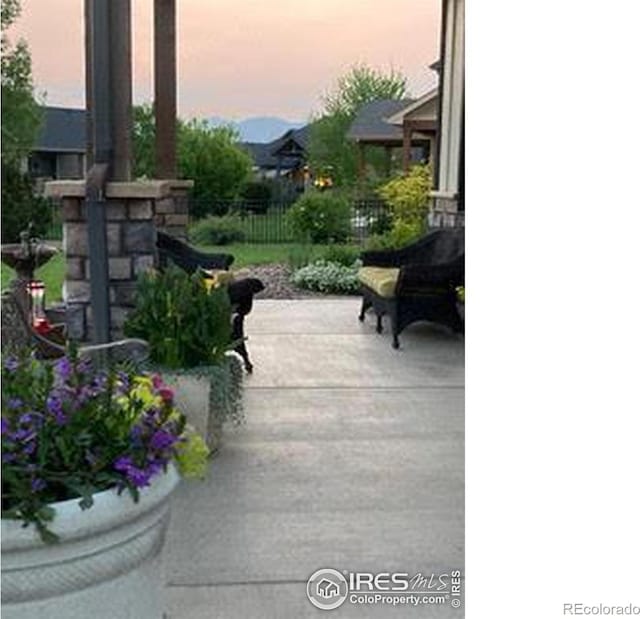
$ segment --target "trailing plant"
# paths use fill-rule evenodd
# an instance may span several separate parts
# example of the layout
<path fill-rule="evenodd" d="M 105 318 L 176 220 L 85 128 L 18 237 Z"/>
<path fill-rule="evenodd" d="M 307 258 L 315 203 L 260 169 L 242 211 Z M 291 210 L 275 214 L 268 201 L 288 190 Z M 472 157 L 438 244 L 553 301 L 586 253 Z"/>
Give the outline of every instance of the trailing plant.
<path fill-rule="evenodd" d="M 361 265 L 360 261 L 356 261 L 349 267 L 336 262 L 331 262 L 324 260 L 320 260 L 299 269 L 294 272 L 291 279 L 296 286 L 307 289 L 325 293 L 352 294 L 357 293 L 359 289 L 359 282 L 356 274 Z"/>
<path fill-rule="evenodd" d="M 95 492 L 114 488 L 120 493 L 127 490 L 137 502 L 140 489 L 146 487 L 174 461 L 183 475 L 199 477 L 204 475 L 208 453 L 202 437 L 186 424 L 185 418 L 174 406 L 174 395 L 159 375 L 132 374 L 121 369 L 97 370 L 86 360 L 80 360 L 72 354 L 53 363 L 27 358 L 8 357 L 2 363 L 2 517 L 22 520 L 25 525 L 34 524 L 45 542 L 57 541 L 48 526 L 56 514 L 50 504 L 79 497 L 81 509 L 91 508 Z"/>
<path fill-rule="evenodd" d="M 344 242 L 350 235 L 350 205 L 348 200 L 336 193 L 326 192 L 309 191 L 299 198 L 286 214 L 286 219 L 298 240 L 319 243 Z"/>
<path fill-rule="evenodd" d="M 223 361 L 227 350 L 231 349 L 231 307 L 226 287 L 208 287 L 200 271 L 189 275 L 177 267 L 171 266 L 162 272 L 149 271 L 141 275 L 138 281 L 136 293 L 136 306 L 125 323 L 124 329 L 126 336 L 142 338 L 149 342 L 151 361 L 163 367 L 172 369 L 216 365 Z"/>
<path fill-rule="evenodd" d="M 192 242 L 197 244 L 212 245 L 225 245 L 237 242 L 241 242 L 245 240 L 245 235 L 241 227 L 241 223 L 238 217 L 229 215 L 217 217 L 211 216 L 198 221 L 189 228 L 189 237 Z"/>

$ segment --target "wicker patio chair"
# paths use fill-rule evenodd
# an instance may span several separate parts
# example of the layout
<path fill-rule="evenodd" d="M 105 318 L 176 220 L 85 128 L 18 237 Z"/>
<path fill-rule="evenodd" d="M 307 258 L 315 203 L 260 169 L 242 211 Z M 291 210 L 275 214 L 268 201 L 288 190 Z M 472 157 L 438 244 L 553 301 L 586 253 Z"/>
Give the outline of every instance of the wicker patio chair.
<path fill-rule="evenodd" d="M 358 274 L 363 298 L 359 319 L 364 322 L 366 311 L 372 307 L 377 317 L 377 332 L 382 333 L 382 317 L 386 314 L 390 317 L 394 348 L 399 348 L 399 334 L 409 325 L 422 319 L 444 325 L 458 332 L 463 331 L 463 324 L 457 309 L 456 287 L 464 285 L 464 228 L 441 228 L 433 231 L 406 247 L 395 250 L 368 251 L 362 254 L 363 265 Z"/>

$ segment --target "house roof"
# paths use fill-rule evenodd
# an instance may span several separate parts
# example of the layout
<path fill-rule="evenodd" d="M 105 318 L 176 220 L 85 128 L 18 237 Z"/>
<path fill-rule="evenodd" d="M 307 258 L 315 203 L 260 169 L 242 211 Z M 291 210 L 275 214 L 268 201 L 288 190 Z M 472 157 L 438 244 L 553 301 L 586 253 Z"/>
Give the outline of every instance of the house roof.
<path fill-rule="evenodd" d="M 399 128 L 386 122 L 385 119 L 410 105 L 414 101 L 411 99 L 395 100 L 387 99 L 382 99 L 371 102 L 362 107 L 356 116 L 347 134 L 347 138 L 354 141 L 387 140 L 402 140 L 402 130 Z"/>
<path fill-rule="evenodd" d="M 80 153 L 86 151 L 86 110 L 80 109 L 57 107 L 43 107 L 43 124 L 33 149 L 35 151 L 76 152 Z"/>
<path fill-rule="evenodd" d="M 309 124 L 301 128 L 288 130 L 283 135 L 269 143 L 264 143 L 246 142 L 241 144 L 249 153 L 254 160 L 256 167 L 263 168 L 276 168 L 278 165 L 278 154 L 284 155 L 281 160 L 280 164 L 282 169 L 287 169 L 295 167 L 300 163 L 300 155 L 304 155 L 308 146 L 310 131 Z M 289 153 L 295 156 L 285 156 Z"/>
<path fill-rule="evenodd" d="M 437 103 L 438 95 L 438 86 L 432 88 L 426 93 L 418 99 L 389 116 L 384 121 L 388 123 L 401 126 L 405 117 L 413 113 L 430 104 L 432 108 L 434 103 Z M 429 120 L 436 120 L 437 109 L 429 114 Z"/>

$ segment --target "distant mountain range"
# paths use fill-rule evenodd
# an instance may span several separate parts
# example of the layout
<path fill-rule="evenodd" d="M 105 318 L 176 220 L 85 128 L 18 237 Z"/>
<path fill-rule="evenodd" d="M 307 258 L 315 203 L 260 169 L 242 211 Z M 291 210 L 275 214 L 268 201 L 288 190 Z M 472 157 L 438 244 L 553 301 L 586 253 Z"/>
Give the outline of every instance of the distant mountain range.
<path fill-rule="evenodd" d="M 238 130 L 241 142 L 251 142 L 266 143 L 274 140 L 290 129 L 295 129 L 303 126 L 307 123 L 291 121 L 276 117 L 253 117 L 238 121 L 231 121 L 218 117 L 212 117 L 208 119 L 209 124 L 214 127 L 229 125 Z"/>

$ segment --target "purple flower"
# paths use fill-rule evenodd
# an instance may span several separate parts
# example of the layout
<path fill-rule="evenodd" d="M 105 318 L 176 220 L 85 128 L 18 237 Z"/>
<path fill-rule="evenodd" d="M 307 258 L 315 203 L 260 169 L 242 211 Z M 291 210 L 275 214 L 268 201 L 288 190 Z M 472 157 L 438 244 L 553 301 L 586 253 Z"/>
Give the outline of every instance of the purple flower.
<path fill-rule="evenodd" d="M 161 429 L 156 431 L 153 435 L 150 442 L 150 446 L 152 450 L 161 451 L 167 449 L 174 445 L 177 439 L 174 435 L 166 431 Z"/>
<path fill-rule="evenodd" d="M 114 468 L 126 475 L 128 481 L 138 488 L 149 486 L 151 477 L 155 475 L 159 471 L 161 466 L 157 463 L 153 462 L 146 468 L 141 468 L 135 465 L 131 457 L 129 456 L 120 456 L 114 463 Z"/>
<path fill-rule="evenodd" d="M 56 422 L 60 425 L 64 425 L 67 420 L 66 416 L 63 410 L 62 403 L 59 397 L 51 395 L 47 398 L 46 403 L 47 411 L 56 418 Z"/>
<path fill-rule="evenodd" d="M 19 366 L 19 361 L 14 357 L 9 357 L 5 360 L 4 365 L 5 369 L 9 371 L 9 372 L 13 372 L 17 370 Z"/>
<path fill-rule="evenodd" d="M 15 410 L 23 406 L 24 402 L 19 398 L 9 398 L 7 402 L 7 407 L 12 410 Z"/>
<path fill-rule="evenodd" d="M 56 376 L 60 381 L 64 382 L 68 381 L 71 376 L 73 372 L 73 367 L 70 361 L 67 357 L 63 357 L 56 362 L 54 367 Z"/>
<path fill-rule="evenodd" d="M 3 417 L 2 416 L 1 423 L 1 434 L 4 435 L 8 434 L 9 430 L 9 423 L 7 419 Z"/>
<path fill-rule="evenodd" d="M 34 493 L 38 492 L 42 490 L 47 486 L 46 482 L 42 479 L 38 478 L 34 478 L 31 482 L 31 489 Z"/>
<path fill-rule="evenodd" d="M 6 452 L 2 454 L 2 462 L 5 463 L 10 463 L 16 460 L 16 455 L 13 453 L 8 453 Z"/>

